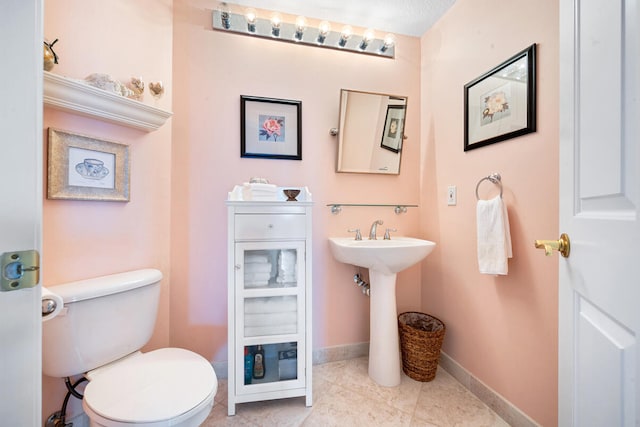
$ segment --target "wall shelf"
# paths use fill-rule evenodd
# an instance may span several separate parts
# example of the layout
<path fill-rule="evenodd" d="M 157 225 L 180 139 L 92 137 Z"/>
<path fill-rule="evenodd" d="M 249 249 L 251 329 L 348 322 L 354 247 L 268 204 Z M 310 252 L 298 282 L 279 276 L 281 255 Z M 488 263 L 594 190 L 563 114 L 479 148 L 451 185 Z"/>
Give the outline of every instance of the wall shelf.
<path fill-rule="evenodd" d="M 331 213 L 336 214 L 340 213 L 342 211 L 342 207 L 346 206 L 353 207 L 393 207 L 396 214 L 406 213 L 408 207 L 418 207 L 418 205 L 408 204 L 369 204 L 347 203 L 331 203 L 326 205 L 331 208 Z"/>
<path fill-rule="evenodd" d="M 172 114 L 172 113 L 86 84 L 79 80 L 72 79 L 44 71 L 44 91 L 43 100 L 45 105 L 57 109 L 141 130 L 148 132 L 158 130 Z"/>

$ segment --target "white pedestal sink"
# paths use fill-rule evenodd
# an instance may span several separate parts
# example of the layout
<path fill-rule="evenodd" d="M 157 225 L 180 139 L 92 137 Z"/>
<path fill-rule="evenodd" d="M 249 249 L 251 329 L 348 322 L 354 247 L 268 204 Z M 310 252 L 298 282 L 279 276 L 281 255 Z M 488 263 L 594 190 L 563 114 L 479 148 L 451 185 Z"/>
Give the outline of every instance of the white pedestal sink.
<path fill-rule="evenodd" d="M 379 385 L 392 387 L 400 385 L 401 375 L 396 300 L 396 273 L 411 266 L 425 258 L 435 248 L 435 242 L 407 237 L 395 237 L 390 240 L 358 240 L 342 237 L 333 237 L 329 239 L 333 255 L 338 261 L 369 269 L 370 290 L 370 326 L 369 375 Z"/>

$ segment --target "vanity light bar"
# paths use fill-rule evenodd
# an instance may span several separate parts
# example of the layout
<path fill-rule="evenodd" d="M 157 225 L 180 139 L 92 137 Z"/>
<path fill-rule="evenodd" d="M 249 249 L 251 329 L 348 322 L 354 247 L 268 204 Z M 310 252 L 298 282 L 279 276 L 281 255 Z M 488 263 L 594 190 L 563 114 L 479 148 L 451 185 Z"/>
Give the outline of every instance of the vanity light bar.
<path fill-rule="evenodd" d="M 218 9 L 213 11 L 213 29 L 226 32 L 306 45 L 308 46 L 328 48 L 388 58 L 395 58 L 395 37 L 389 33 L 382 39 L 376 39 L 373 30 L 369 29 L 361 35 L 356 35 L 348 25 L 341 28 L 337 31 L 332 31 L 330 22 L 322 21 L 317 28 L 307 26 L 306 20 L 300 16 L 295 23 L 283 22 L 279 14 L 271 13 L 268 18 L 261 18 L 253 8 L 243 15 L 231 12 L 226 4 L 222 3 Z"/>

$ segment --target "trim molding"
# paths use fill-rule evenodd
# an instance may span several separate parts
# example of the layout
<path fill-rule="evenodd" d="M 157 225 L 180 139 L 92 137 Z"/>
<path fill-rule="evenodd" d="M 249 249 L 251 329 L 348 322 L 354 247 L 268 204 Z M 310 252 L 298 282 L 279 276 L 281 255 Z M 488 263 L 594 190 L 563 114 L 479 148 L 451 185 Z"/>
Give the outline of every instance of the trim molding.
<path fill-rule="evenodd" d="M 439 365 L 480 400 L 495 412 L 506 422 L 513 427 L 540 427 L 540 425 L 533 420 L 510 402 L 470 373 L 448 355 L 441 351 Z"/>

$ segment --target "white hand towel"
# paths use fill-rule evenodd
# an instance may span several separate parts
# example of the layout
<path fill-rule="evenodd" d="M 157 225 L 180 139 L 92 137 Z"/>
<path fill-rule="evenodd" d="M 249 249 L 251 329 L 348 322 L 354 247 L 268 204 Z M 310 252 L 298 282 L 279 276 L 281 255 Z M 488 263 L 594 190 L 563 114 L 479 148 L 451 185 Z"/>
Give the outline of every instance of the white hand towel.
<path fill-rule="evenodd" d="M 477 249 L 479 269 L 481 274 L 502 275 L 507 275 L 508 271 L 508 263 L 507 259 L 512 257 L 512 250 L 508 216 L 506 206 L 500 196 L 497 196 L 490 200 L 479 200 L 477 203 Z"/>

